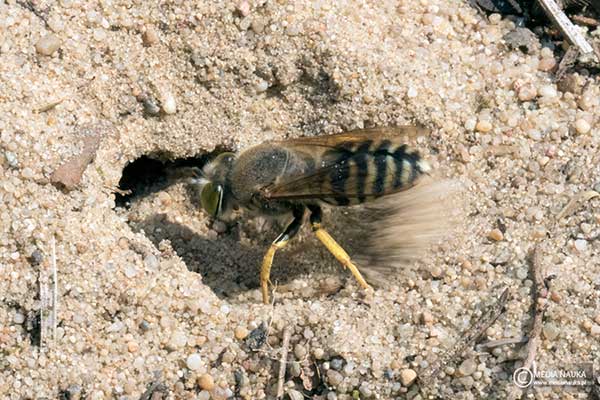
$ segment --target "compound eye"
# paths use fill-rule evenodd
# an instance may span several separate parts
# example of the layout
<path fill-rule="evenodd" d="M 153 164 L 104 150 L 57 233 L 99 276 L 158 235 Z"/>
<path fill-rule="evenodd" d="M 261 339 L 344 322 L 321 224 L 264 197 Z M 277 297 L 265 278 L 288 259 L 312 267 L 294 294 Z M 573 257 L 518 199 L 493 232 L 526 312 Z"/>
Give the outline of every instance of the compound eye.
<path fill-rule="evenodd" d="M 223 192 L 221 185 L 215 184 L 209 181 L 202 189 L 200 199 L 202 208 L 212 217 L 216 217 L 220 211 Z"/>

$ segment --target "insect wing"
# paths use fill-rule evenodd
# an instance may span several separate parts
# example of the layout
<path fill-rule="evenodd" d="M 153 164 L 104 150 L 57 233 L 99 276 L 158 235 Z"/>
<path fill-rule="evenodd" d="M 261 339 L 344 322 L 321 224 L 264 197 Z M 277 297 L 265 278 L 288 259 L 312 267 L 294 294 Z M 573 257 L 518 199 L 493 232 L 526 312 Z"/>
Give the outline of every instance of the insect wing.
<path fill-rule="evenodd" d="M 378 128 L 328 136 L 296 139 L 286 143 L 286 147 L 299 151 L 312 152 L 319 161 L 316 168 L 303 175 L 271 185 L 263 190 L 266 199 L 320 199 L 334 204 L 345 205 L 360 203 L 385 194 L 406 189 L 412 186 L 425 165 L 416 152 L 412 152 L 403 142 L 407 133 L 415 134 L 419 128 L 409 127 L 400 128 Z"/>

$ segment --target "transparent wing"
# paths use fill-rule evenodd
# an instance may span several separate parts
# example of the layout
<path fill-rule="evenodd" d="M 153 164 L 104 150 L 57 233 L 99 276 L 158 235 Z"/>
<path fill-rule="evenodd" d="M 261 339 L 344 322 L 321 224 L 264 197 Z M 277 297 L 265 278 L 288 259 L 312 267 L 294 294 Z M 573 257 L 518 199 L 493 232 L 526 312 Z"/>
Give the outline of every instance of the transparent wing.
<path fill-rule="evenodd" d="M 367 129 L 327 136 L 303 138 L 282 142 L 288 148 L 309 152 L 318 160 L 317 166 L 303 175 L 279 182 L 264 188 L 263 193 L 266 199 L 332 199 L 358 199 L 360 203 L 370 196 L 379 196 L 392 192 L 400 191 L 411 187 L 421 170 L 423 163 L 418 153 L 410 150 L 405 144 L 409 139 L 425 132 L 422 128 L 405 126 L 405 127 Z"/>

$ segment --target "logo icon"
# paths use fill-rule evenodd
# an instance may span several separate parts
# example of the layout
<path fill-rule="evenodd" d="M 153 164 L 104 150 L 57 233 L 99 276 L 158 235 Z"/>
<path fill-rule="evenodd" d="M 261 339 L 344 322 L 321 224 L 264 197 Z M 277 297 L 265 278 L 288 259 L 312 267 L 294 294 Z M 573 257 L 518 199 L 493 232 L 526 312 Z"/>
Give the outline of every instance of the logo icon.
<path fill-rule="evenodd" d="M 522 367 L 515 370 L 513 374 L 513 380 L 516 386 L 520 388 L 524 388 L 528 387 L 533 383 L 534 377 L 532 371 L 526 368 Z"/>

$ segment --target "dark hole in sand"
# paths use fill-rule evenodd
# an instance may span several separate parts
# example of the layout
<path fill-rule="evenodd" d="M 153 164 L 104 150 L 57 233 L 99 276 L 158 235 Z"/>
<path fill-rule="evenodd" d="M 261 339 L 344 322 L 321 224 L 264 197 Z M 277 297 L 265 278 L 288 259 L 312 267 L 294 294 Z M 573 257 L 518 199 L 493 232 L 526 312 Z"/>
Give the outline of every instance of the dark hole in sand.
<path fill-rule="evenodd" d="M 240 216 L 225 224 L 225 232 L 207 234 L 198 230 L 198 220 L 179 223 L 170 218 L 167 210 L 157 212 L 148 214 L 141 220 L 130 220 L 129 224 L 136 233 L 142 231 L 157 247 L 161 241 L 168 240 L 177 254 L 185 263 L 188 269 L 201 275 L 204 283 L 212 289 L 218 297 L 233 300 L 240 294 L 259 287 L 259 272 L 262 259 L 271 242 L 284 227 L 276 222 L 266 223 L 262 221 Z M 125 213 L 135 210 L 137 202 L 152 194 L 169 189 L 171 185 L 184 182 L 186 194 L 186 204 L 174 204 L 170 207 L 184 207 L 191 218 L 203 218 L 202 223 L 211 228 L 214 222 L 197 212 L 199 195 L 198 187 L 181 178 L 178 172 L 193 167 L 202 168 L 207 162 L 226 149 L 220 149 L 213 152 L 190 158 L 170 158 L 168 153 L 157 153 L 145 155 L 131 162 L 124 168 L 122 177 L 119 183 L 119 189 L 128 193 L 116 195 L 116 207 L 123 209 Z M 305 234 L 307 240 L 297 239 L 285 249 L 277 253 L 271 273 L 271 279 L 279 285 L 285 284 L 303 274 L 314 272 L 314 265 L 323 263 L 323 251 L 314 243 L 315 239 Z"/>

